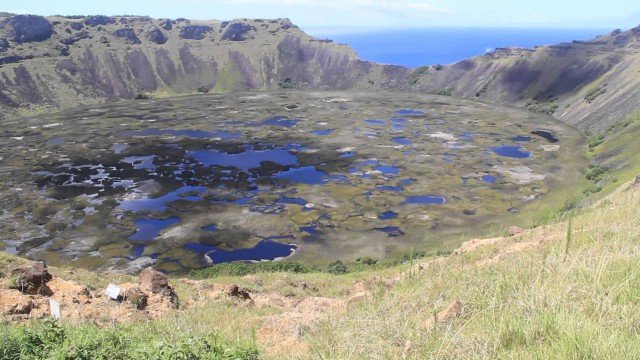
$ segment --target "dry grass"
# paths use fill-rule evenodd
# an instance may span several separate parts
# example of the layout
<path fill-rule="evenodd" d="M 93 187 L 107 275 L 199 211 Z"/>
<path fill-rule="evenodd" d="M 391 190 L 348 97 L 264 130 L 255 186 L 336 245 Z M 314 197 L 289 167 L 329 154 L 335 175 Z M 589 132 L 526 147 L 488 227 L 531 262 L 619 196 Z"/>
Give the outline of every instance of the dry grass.
<path fill-rule="evenodd" d="M 573 215 L 571 232 L 567 233 L 567 221 L 562 221 L 547 228 L 535 229 L 517 240 L 521 243 L 555 237 L 527 251 L 509 253 L 495 262 L 485 260 L 501 255 L 500 249 L 508 248 L 514 240 L 450 258 L 395 286 L 390 292 L 352 307 L 346 316 L 327 319 L 319 328 L 307 335 L 317 357 L 328 359 L 380 359 L 399 358 L 422 359 L 467 359 L 471 358 L 564 359 L 606 358 L 625 359 L 640 358 L 640 246 L 640 210 L 636 207 L 640 200 L 640 189 L 618 191 L 598 205 Z M 431 325 L 429 319 L 456 299 L 464 305 L 460 317 Z"/>

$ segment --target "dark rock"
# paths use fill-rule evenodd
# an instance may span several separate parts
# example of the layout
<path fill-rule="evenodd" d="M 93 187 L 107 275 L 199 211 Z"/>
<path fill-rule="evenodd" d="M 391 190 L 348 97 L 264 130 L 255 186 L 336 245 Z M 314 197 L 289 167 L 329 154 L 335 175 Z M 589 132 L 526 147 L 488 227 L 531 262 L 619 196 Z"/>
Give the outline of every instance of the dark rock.
<path fill-rule="evenodd" d="M 160 45 L 165 44 L 168 40 L 168 39 L 165 35 L 160 29 L 156 27 L 147 34 L 147 39 L 150 41 Z"/>
<path fill-rule="evenodd" d="M 233 23 L 226 28 L 222 35 L 222 39 L 228 41 L 242 41 L 252 38 L 248 34 L 249 31 L 256 30 L 253 26 L 243 23 Z"/>
<path fill-rule="evenodd" d="M 21 299 L 18 303 L 7 306 L 6 310 L 5 311 L 5 315 L 28 314 L 30 314 L 33 309 L 35 305 L 32 300 L 28 299 Z"/>
<path fill-rule="evenodd" d="M 85 19 L 84 24 L 88 26 L 93 27 L 100 25 L 106 25 L 115 23 L 115 19 L 112 18 L 107 16 L 101 15 L 97 15 L 95 16 L 90 16 Z"/>
<path fill-rule="evenodd" d="M 204 25 L 190 25 L 181 29 L 179 36 L 184 39 L 200 40 L 204 38 L 209 31 L 210 33 L 213 29 L 212 27 Z"/>
<path fill-rule="evenodd" d="M 231 284 L 226 290 L 227 296 L 236 298 L 243 301 L 248 300 L 252 300 L 250 296 L 250 292 L 247 289 L 240 287 L 236 284 Z"/>
<path fill-rule="evenodd" d="M 161 25 L 161 27 L 165 30 L 172 30 L 172 22 L 169 20 L 165 20 Z"/>
<path fill-rule="evenodd" d="M 81 40 L 86 39 L 90 39 L 91 37 L 90 33 L 86 31 L 82 31 L 77 33 L 73 36 L 59 41 L 63 44 L 68 46 L 72 45 Z"/>
<path fill-rule="evenodd" d="M 476 214 L 476 210 L 472 209 L 464 209 L 463 212 L 463 214 L 471 216 Z"/>
<path fill-rule="evenodd" d="M 151 268 L 146 268 L 140 273 L 139 278 L 139 282 L 142 289 L 150 291 L 154 293 L 160 293 L 164 288 L 168 286 L 168 280 L 167 276 L 163 273 L 159 271 L 155 270 Z"/>
<path fill-rule="evenodd" d="M 179 299 L 177 294 L 174 289 L 170 286 L 166 286 L 160 293 L 160 295 L 164 298 L 168 300 L 172 308 L 177 309 L 179 305 Z"/>
<path fill-rule="evenodd" d="M 227 21 L 222 21 L 224 22 L 221 22 L 220 26 L 222 29 L 226 28 L 229 24 L 231 22 Z"/>
<path fill-rule="evenodd" d="M 46 285 L 46 283 L 52 280 L 52 276 L 48 271 L 47 267 L 44 262 L 36 262 L 17 267 L 12 272 L 12 280 L 10 288 L 19 290 L 25 293 L 39 293 L 42 288 Z"/>
<path fill-rule="evenodd" d="M 297 26 L 292 23 L 289 19 L 283 19 L 281 22 L 281 27 L 283 30 L 287 30 L 291 28 L 297 28 Z"/>
<path fill-rule="evenodd" d="M 126 290 L 123 294 L 123 300 L 127 302 L 132 304 L 136 309 L 141 310 L 145 309 L 148 303 L 148 295 L 142 291 L 139 287 L 133 287 Z"/>
<path fill-rule="evenodd" d="M 114 32 L 114 34 L 116 37 L 125 39 L 128 43 L 133 44 L 140 44 L 141 42 L 139 38 L 137 36 L 134 29 L 130 28 L 122 28 L 124 29 L 119 29 Z"/>
<path fill-rule="evenodd" d="M 85 26 L 80 22 L 72 22 L 70 25 L 70 27 L 74 30 L 78 31 L 82 29 Z"/>
<path fill-rule="evenodd" d="M 17 55 L 13 55 L 5 57 L 0 57 L 0 65 L 6 64 L 17 63 L 23 60 L 33 58 L 33 56 L 29 55 L 25 57 Z"/>
<path fill-rule="evenodd" d="M 53 35 L 53 28 L 50 22 L 45 18 L 41 16 L 31 15 L 18 15 L 6 20 L 5 24 L 12 28 L 10 32 L 13 38 L 13 41 L 20 43 L 45 41 Z"/>
<path fill-rule="evenodd" d="M 10 45 L 7 39 L 5 38 L 0 38 L 0 52 L 3 52 L 7 50 L 10 46 Z"/>

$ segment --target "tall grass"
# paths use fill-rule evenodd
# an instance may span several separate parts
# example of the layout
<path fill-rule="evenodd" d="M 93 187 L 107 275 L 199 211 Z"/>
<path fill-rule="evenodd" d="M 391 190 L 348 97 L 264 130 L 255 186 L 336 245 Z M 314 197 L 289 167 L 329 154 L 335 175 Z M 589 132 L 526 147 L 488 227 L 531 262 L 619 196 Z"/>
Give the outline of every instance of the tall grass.
<path fill-rule="evenodd" d="M 316 352 L 329 359 L 389 359 L 393 358 L 428 359 L 640 359 L 640 262 L 639 189 L 614 193 L 609 201 L 583 211 L 545 229 L 535 229 L 517 241 L 535 243 L 549 237 L 566 240 L 544 242 L 533 250 L 511 253 L 488 265 L 476 266 L 482 261 L 500 254 L 500 247 L 474 254 L 464 254 L 432 267 L 400 283 L 387 294 L 350 308 L 347 316 L 329 319 L 307 337 Z M 464 305 L 461 317 L 439 323 L 434 327 L 427 326 L 432 315 L 457 299 Z M 501 247 L 515 244 L 510 240 Z"/>

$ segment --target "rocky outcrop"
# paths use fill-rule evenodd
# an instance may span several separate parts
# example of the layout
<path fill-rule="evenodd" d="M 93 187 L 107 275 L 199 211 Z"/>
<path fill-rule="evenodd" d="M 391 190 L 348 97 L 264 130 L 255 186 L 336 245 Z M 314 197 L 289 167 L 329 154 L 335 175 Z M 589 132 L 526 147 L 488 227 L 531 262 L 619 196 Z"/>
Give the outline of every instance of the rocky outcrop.
<path fill-rule="evenodd" d="M 7 27 L 11 29 L 9 33 L 14 41 L 18 43 L 37 42 L 45 41 L 51 37 L 53 33 L 53 28 L 50 22 L 45 18 L 41 16 L 31 15 L 17 15 L 4 21 L 5 24 L 0 24 L 0 27 Z"/>
<path fill-rule="evenodd" d="M 140 273 L 139 278 L 140 287 L 144 290 L 149 291 L 153 293 L 159 293 L 168 286 L 168 280 L 167 276 L 163 273 L 159 271 L 155 270 L 151 268 L 146 268 Z"/>
<path fill-rule="evenodd" d="M 253 26 L 245 23 L 232 23 L 226 27 L 222 35 L 222 40 L 229 41 L 244 41 L 250 39 L 251 37 L 249 33 L 256 30 Z"/>
<path fill-rule="evenodd" d="M 114 36 L 124 39 L 127 43 L 132 44 L 140 44 L 141 42 L 137 35 L 136 34 L 135 30 L 130 28 L 125 28 L 123 29 L 119 29 L 114 32 Z"/>
<path fill-rule="evenodd" d="M 209 26 L 201 25 L 190 25 L 181 29 L 179 34 L 180 38 L 185 39 L 200 40 L 204 39 L 209 32 L 213 31 L 213 27 Z"/>
<path fill-rule="evenodd" d="M 165 44 L 168 40 L 168 39 L 163 32 L 159 28 L 155 27 L 155 28 L 148 32 L 147 35 L 147 39 L 150 41 L 155 43 L 159 45 Z"/>
<path fill-rule="evenodd" d="M 115 19 L 107 16 L 99 15 L 95 15 L 97 16 L 90 16 L 85 19 L 84 24 L 90 27 L 95 27 L 101 25 L 105 25 L 112 24 L 116 22 Z"/>
<path fill-rule="evenodd" d="M 391 88 L 400 83 L 405 75 L 403 71 L 383 72 L 380 66 L 359 60 L 353 50 L 343 45 L 316 41 L 285 19 L 269 20 L 233 20 L 225 24 L 217 21 L 157 20 L 144 17 L 121 17 L 91 16 L 83 19 L 58 17 L 43 19 L 54 28 L 50 38 L 30 47 L 18 47 L 12 36 L 13 27 L 8 24 L 10 18 L 0 21 L 0 40 L 1 61 L 3 65 L 0 69 L 0 118 L 36 104 L 42 109 L 56 109 L 132 98 L 141 93 L 152 93 L 160 89 L 176 93 L 189 93 L 204 89 L 219 92 L 250 90 L 273 90 L 281 88 L 328 88 L 341 89 L 360 88 L 371 89 L 377 86 Z M 374 77 L 384 76 L 386 80 L 367 81 L 370 74 Z"/>
<path fill-rule="evenodd" d="M 21 291 L 25 293 L 39 293 L 48 282 L 52 280 L 52 276 L 49 272 L 45 263 L 43 262 L 36 262 L 17 267 L 12 271 L 11 276 L 12 281 L 10 287 Z"/>

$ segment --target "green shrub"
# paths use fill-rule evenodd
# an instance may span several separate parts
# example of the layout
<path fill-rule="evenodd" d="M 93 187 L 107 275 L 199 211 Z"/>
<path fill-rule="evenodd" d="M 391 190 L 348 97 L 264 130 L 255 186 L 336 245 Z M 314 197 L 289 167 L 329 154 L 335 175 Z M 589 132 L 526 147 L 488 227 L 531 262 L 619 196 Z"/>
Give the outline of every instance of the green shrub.
<path fill-rule="evenodd" d="M 420 66 L 415 69 L 407 78 L 408 83 L 412 85 L 415 85 L 422 76 L 423 75 L 428 72 L 428 71 L 430 67 L 428 66 Z"/>
<path fill-rule="evenodd" d="M 593 167 L 585 174 L 586 179 L 590 180 L 591 181 L 596 181 L 604 174 L 608 171 L 608 170 L 609 169 L 603 166 L 597 165 Z"/>
<path fill-rule="evenodd" d="M 47 320 L 40 322 L 35 322 L 23 327 L 5 327 L 0 334 L 0 359 L 6 360 L 55 359 L 83 360 L 96 359 L 110 360 L 115 359 L 195 359 L 246 360 L 257 359 L 257 351 L 253 345 L 230 345 L 223 342 L 215 335 L 200 337 L 187 336 L 167 338 L 167 335 L 158 334 L 152 331 L 136 331 L 135 326 L 125 326 L 112 329 L 101 329 L 91 325 L 70 327 L 53 320 Z"/>
<path fill-rule="evenodd" d="M 327 269 L 329 273 L 336 275 L 339 275 L 344 274 L 347 272 L 347 268 L 343 263 L 342 261 L 338 260 L 329 264 Z"/>
<path fill-rule="evenodd" d="M 221 276 L 242 276 L 250 274 L 278 272 L 301 273 L 308 273 L 314 270 L 313 269 L 301 263 L 289 261 L 275 261 L 271 262 L 265 262 L 251 263 L 235 262 L 216 264 L 207 268 L 191 271 L 188 275 L 189 278 L 196 279 L 202 279 L 213 278 Z"/>

